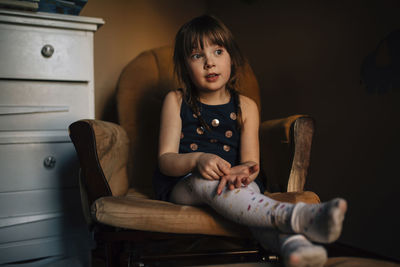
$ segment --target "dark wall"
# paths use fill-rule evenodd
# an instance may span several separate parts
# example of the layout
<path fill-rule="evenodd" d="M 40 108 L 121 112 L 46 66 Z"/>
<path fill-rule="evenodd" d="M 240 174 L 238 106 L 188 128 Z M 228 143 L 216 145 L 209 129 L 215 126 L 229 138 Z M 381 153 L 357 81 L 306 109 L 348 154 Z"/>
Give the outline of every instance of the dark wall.
<path fill-rule="evenodd" d="M 399 121 L 400 113 L 400 87 L 381 94 L 368 93 L 361 82 L 360 72 L 363 61 L 390 32 L 400 28 L 400 1 L 317 1 L 298 1 L 294 0 L 278 1 L 246 0 L 225 1 L 208 1 L 207 10 L 220 18 L 231 28 L 240 46 L 249 59 L 258 78 L 262 92 L 262 119 L 272 119 L 298 113 L 309 114 L 315 118 L 317 130 L 313 145 L 310 172 L 305 190 L 311 190 L 319 194 L 324 201 L 336 196 L 342 196 L 348 200 L 349 207 L 341 242 L 400 259 L 397 243 L 400 236 L 400 218 L 396 216 L 400 182 L 398 167 L 399 163 L 400 133 Z"/>

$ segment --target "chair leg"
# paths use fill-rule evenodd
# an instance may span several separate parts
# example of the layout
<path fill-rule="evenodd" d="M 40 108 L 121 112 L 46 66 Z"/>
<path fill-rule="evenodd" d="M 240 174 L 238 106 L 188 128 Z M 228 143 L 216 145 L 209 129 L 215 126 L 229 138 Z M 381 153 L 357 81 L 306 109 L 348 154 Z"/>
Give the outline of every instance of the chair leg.
<path fill-rule="evenodd" d="M 279 262 L 279 258 L 273 254 L 264 250 L 254 243 L 249 240 L 239 240 L 227 238 L 213 237 L 223 241 L 219 245 L 208 237 L 193 235 L 185 235 L 143 232 L 139 231 L 117 231 L 113 232 L 96 232 L 95 239 L 102 253 L 107 267 L 116 267 L 125 266 L 129 267 L 172 266 L 188 266 L 210 264 L 221 264 L 251 262 Z M 204 241 L 202 246 L 188 248 L 193 242 L 197 244 L 201 238 Z M 209 250 L 207 248 L 211 241 L 215 246 Z M 223 249 L 227 244 L 227 248 Z"/>
<path fill-rule="evenodd" d="M 120 257 L 121 247 L 119 242 L 111 242 L 109 241 L 105 243 L 106 264 L 107 267 L 120 267 Z"/>

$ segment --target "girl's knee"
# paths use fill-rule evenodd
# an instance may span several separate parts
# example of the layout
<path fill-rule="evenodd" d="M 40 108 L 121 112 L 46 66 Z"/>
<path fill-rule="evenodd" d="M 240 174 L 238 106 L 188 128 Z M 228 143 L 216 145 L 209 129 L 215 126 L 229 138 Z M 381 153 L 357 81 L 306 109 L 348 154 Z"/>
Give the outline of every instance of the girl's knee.
<path fill-rule="evenodd" d="M 209 180 L 202 177 L 198 174 L 193 174 L 193 175 L 187 178 L 187 180 L 188 184 L 191 189 L 192 192 L 200 196 L 203 196 L 205 192 L 208 195 L 213 192 L 215 191 L 216 192 L 219 182 L 219 180 Z"/>
<path fill-rule="evenodd" d="M 256 182 L 252 181 L 254 182 L 252 182 L 247 186 L 248 188 L 256 193 L 261 193 L 260 190 L 260 189 Z"/>

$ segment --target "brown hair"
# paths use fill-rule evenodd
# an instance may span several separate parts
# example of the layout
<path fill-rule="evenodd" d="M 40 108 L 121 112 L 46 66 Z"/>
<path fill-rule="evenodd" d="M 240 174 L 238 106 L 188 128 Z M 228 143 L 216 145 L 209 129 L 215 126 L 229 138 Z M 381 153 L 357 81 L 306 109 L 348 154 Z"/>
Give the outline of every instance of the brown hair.
<path fill-rule="evenodd" d="M 237 104 L 237 109 L 238 127 L 242 126 L 242 115 L 240 105 L 239 93 L 237 87 L 237 76 L 238 70 L 244 65 L 244 58 L 239 49 L 230 30 L 219 20 L 213 16 L 206 15 L 195 18 L 183 25 L 178 32 L 175 38 L 175 45 L 173 59 L 175 73 L 180 81 L 184 84 L 183 93 L 184 99 L 198 117 L 200 122 L 206 129 L 210 130 L 210 128 L 205 122 L 199 112 L 197 91 L 191 79 L 187 70 L 186 59 L 191 56 L 192 51 L 200 46 L 202 50 L 204 46 L 204 40 L 207 39 L 212 43 L 224 47 L 230 55 L 231 61 L 231 75 L 226 85 L 226 87 Z"/>

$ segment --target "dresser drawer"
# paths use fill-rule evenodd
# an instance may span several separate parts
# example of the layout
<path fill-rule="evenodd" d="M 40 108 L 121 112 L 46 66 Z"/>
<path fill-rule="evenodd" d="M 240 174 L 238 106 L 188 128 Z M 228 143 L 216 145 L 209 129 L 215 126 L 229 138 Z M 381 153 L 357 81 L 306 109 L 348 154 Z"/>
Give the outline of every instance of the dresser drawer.
<path fill-rule="evenodd" d="M 86 238 L 88 238 L 87 233 L 87 226 L 85 222 L 82 214 L 79 208 L 81 207 L 76 207 L 75 214 L 67 214 L 69 213 L 62 214 L 58 217 L 51 217 L 44 219 L 40 219 L 36 221 L 30 221 L 12 226 L 4 227 L 0 227 L 0 243 L 6 243 L 20 241 L 28 239 L 30 240 L 35 239 L 48 237 L 65 235 L 67 232 L 69 236 L 76 234 L 80 234 L 82 239 L 86 233 Z M 0 221 L 1 224 L 1 218 Z"/>
<path fill-rule="evenodd" d="M 81 204 L 79 188 L 68 188 L 66 189 L 49 189 L 25 191 L 0 193 L 0 225 L 10 226 L 22 224 L 23 220 L 27 223 L 40 220 L 40 218 L 48 217 L 48 219 L 54 218 L 53 214 L 60 214 L 60 215 L 69 211 L 70 214 L 74 213 L 78 213 L 82 214 L 81 209 Z"/>
<path fill-rule="evenodd" d="M 81 81 L 88 81 L 93 79 L 93 52 L 92 48 L 93 44 L 93 32 L 88 31 L 66 30 L 62 29 L 34 27 L 22 25 L 18 25 L 0 24 L 0 78 L 21 79 L 68 80 Z"/>
<path fill-rule="evenodd" d="M 59 237 L 52 237 L 40 239 L 26 240 L 19 242 L 13 242 L 2 244 L 0 247 L 0 266 L 9 267 L 28 267 L 51 266 L 55 266 L 53 258 L 65 258 L 64 254 L 66 249 L 64 244 L 65 240 Z"/>
<path fill-rule="evenodd" d="M 79 249 L 76 251 L 83 251 L 89 247 L 90 234 L 88 233 L 87 226 L 83 219 L 79 190 L 76 188 L 60 190 L 40 190 L 0 193 L 0 264 L 7 262 L 21 261 L 30 258 L 41 258 L 43 253 L 48 256 L 59 255 L 68 247 L 68 251 Z M 32 254 L 33 249 L 36 253 Z"/>
<path fill-rule="evenodd" d="M 90 251 L 89 253 L 90 243 L 87 233 L 85 236 L 80 236 L 72 235 L 71 238 L 67 232 L 62 236 L 58 236 L 36 239 L 27 239 L 22 241 L 5 243 L 0 245 L 0 266 L 5 267 L 20 267 L 65 266 L 81 267 L 86 266 L 91 266 L 89 263 Z"/>
<path fill-rule="evenodd" d="M 93 91 L 88 88 L 87 83 L 54 82 L 38 81 L 22 81 L 0 80 L 0 131 L 43 130 L 66 130 L 71 123 L 79 119 L 93 117 Z"/>
<path fill-rule="evenodd" d="M 78 187 L 78 178 L 79 164 L 73 144 L 69 142 L 64 143 L 48 143 L 26 144 L 12 144 L 0 145 L 0 169 L 2 172 L 0 176 L 0 192 L 10 192 L 31 190 L 57 188 Z M 49 161 L 47 157 L 52 157 L 53 161 Z"/>

